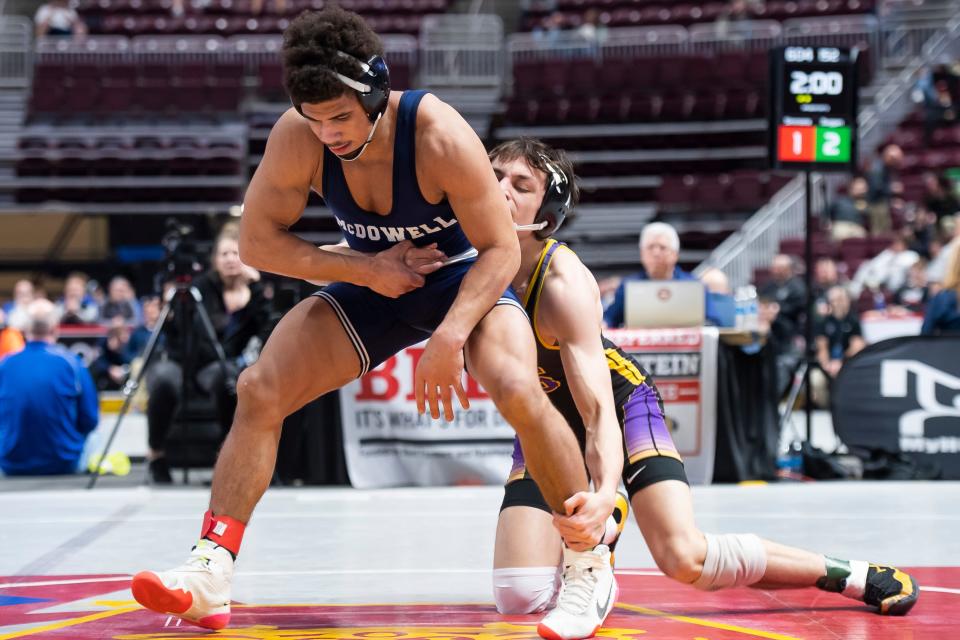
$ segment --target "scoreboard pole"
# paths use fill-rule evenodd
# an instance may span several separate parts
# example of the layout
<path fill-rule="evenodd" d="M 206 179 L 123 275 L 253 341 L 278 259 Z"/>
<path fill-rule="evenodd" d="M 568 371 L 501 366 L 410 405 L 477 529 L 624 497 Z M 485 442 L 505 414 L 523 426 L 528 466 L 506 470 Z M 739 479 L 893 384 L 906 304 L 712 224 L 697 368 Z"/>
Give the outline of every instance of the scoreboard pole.
<path fill-rule="evenodd" d="M 857 164 L 858 49 L 841 47 L 793 45 L 770 49 L 769 163 L 774 170 L 803 171 L 805 178 L 805 239 L 804 246 L 806 301 L 806 317 L 804 325 L 805 349 L 801 378 L 799 368 L 794 374 L 793 386 L 788 395 L 788 405 L 781 420 L 781 426 L 789 419 L 795 399 L 801 387 L 806 390 L 805 403 L 806 416 L 804 438 L 809 443 L 812 433 L 812 415 L 813 407 L 810 381 L 812 368 L 818 367 L 813 331 L 814 316 L 813 281 L 813 250 L 812 171 L 854 172 Z"/>
<path fill-rule="evenodd" d="M 813 408 L 811 378 L 812 368 L 818 365 L 814 340 L 814 317 L 815 308 L 813 292 L 813 252 L 812 231 L 813 227 L 812 186 L 811 170 L 804 171 L 805 177 L 805 229 L 804 258 L 806 266 L 804 277 L 806 294 L 805 305 L 805 319 L 804 328 L 806 365 L 804 371 L 803 387 L 806 391 L 804 405 L 806 415 L 804 438 L 807 443 L 811 442 L 812 432 L 812 414 Z"/>

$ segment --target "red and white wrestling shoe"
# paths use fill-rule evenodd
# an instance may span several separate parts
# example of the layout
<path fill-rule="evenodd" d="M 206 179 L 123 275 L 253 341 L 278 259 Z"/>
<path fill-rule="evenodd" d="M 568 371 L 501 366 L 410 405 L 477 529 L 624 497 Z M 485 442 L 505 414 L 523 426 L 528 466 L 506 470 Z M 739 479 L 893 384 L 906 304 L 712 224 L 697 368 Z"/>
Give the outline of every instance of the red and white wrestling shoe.
<path fill-rule="evenodd" d="M 134 598 L 146 608 L 158 613 L 174 615 L 201 627 L 217 630 L 226 627 L 230 618 L 230 589 L 234 566 L 234 559 L 228 550 L 206 539 L 201 539 L 193 550 L 187 562 L 179 567 L 165 572 L 142 571 L 133 577 L 131 588 Z"/>

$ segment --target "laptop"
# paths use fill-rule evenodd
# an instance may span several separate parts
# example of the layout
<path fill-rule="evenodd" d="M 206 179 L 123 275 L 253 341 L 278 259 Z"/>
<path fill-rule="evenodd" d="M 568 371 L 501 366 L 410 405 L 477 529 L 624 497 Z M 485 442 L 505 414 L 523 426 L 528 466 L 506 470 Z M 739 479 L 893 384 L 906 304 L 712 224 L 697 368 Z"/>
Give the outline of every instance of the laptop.
<path fill-rule="evenodd" d="M 703 284 L 698 281 L 629 281 L 625 283 L 625 328 L 649 328 L 696 327 L 703 326 L 705 322 L 705 293 Z"/>

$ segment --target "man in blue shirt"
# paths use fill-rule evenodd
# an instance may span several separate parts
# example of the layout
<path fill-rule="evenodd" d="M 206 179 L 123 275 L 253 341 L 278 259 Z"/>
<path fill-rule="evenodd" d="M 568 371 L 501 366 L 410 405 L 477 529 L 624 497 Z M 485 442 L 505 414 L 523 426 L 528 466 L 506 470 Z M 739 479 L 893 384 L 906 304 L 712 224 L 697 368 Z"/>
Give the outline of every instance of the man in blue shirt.
<path fill-rule="evenodd" d="M 608 327 L 622 327 L 624 323 L 625 293 L 625 282 L 632 280 L 695 280 L 695 277 L 677 266 L 680 245 L 678 233 L 671 225 L 661 222 L 654 222 L 645 226 L 641 233 L 639 246 L 640 250 L 640 260 L 644 270 L 634 274 L 626 276 L 617 289 L 613 301 L 604 313 L 604 321 Z"/>
<path fill-rule="evenodd" d="M 78 357 L 62 346 L 56 344 L 58 319 L 54 304 L 47 300 L 35 300 L 28 308 L 27 343 L 24 350 L 0 360 L 0 471 L 7 475 L 45 475 L 74 473 L 80 469 L 87 435 L 98 425 L 99 413 L 97 393 L 91 377 Z"/>

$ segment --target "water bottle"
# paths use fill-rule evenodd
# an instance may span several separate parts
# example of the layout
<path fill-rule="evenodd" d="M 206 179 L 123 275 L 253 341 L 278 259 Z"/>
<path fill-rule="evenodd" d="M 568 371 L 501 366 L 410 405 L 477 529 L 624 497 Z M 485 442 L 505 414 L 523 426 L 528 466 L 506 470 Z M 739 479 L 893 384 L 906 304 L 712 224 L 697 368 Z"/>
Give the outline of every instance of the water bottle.
<path fill-rule="evenodd" d="M 747 331 L 754 332 L 759 331 L 759 302 L 756 288 L 752 284 L 745 287 L 744 316 L 744 325 L 742 328 Z"/>
<path fill-rule="evenodd" d="M 803 475 L 803 465 L 802 446 L 799 441 L 793 441 L 786 451 L 782 453 L 777 459 L 777 466 L 779 470 L 792 474 Z"/>
<path fill-rule="evenodd" d="M 745 331 L 747 306 L 747 298 L 746 287 L 740 286 L 735 291 L 734 297 L 735 311 L 735 320 L 734 327 L 739 331 Z"/>

